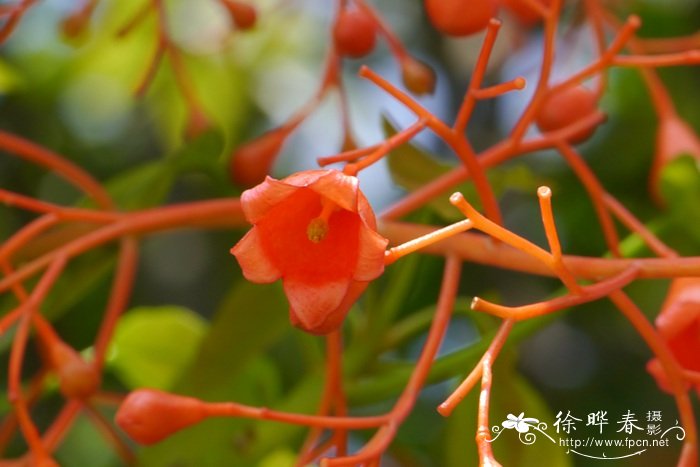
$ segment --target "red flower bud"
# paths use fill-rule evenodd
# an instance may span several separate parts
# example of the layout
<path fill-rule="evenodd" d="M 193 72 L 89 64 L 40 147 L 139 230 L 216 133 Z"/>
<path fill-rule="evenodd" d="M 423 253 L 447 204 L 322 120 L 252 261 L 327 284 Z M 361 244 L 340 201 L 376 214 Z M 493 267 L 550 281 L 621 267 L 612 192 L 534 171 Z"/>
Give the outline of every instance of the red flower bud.
<path fill-rule="evenodd" d="M 73 39 L 78 37 L 85 33 L 90 20 L 89 14 L 85 11 L 79 10 L 64 19 L 61 23 L 61 31 L 64 36 L 69 39 Z"/>
<path fill-rule="evenodd" d="M 257 19 L 257 11 L 253 6 L 234 0 L 224 0 L 222 3 L 227 9 L 233 22 L 239 29 L 246 30 L 255 26 Z"/>
<path fill-rule="evenodd" d="M 255 139 L 248 142 L 237 148 L 230 159 L 229 166 L 229 173 L 231 180 L 235 183 L 245 187 L 251 187 L 261 183 L 270 172 L 277 155 L 278 155 L 286 138 L 289 134 L 287 128 L 277 128 L 261 135 Z"/>
<path fill-rule="evenodd" d="M 436 78 L 434 70 L 428 65 L 407 55 L 401 62 L 402 79 L 405 86 L 411 93 L 418 95 L 431 94 L 435 91 Z"/>
<path fill-rule="evenodd" d="M 502 6 L 506 9 L 523 25 L 529 27 L 539 22 L 544 18 L 533 9 L 523 0 L 501 0 Z M 539 3 L 546 7 L 550 6 L 552 0 L 538 0 Z"/>
<path fill-rule="evenodd" d="M 245 216 L 254 226 L 230 251 L 236 257 L 247 280 L 259 283 L 271 283 L 281 278 L 290 306 L 290 319 L 294 325 L 314 334 L 326 334 L 338 328 L 349 309 L 371 280 L 381 275 L 384 269 L 384 255 L 388 241 L 377 233 L 374 213 L 359 188 L 357 178 L 335 170 L 312 170 L 298 173 L 279 181 L 269 177 L 260 185 L 243 193 L 241 199 Z"/>
<path fill-rule="evenodd" d="M 700 373 L 700 278 L 694 277 L 688 278 L 680 278 L 673 280 L 667 296 L 662 306 L 661 312 L 656 319 L 655 324 L 661 336 L 666 342 L 682 369 Z M 660 388 L 668 392 L 672 392 L 666 375 L 658 359 L 653 359 L 647 364 L 647 369 L 656 380 Z M 700 384 L 696 383 L 695 389 L 700 395 Z"/>
<path fill-rule="evenodd" d="M 98 389 L 100 382 L 100 378 L 98 373 L 93 365 L 83 359 L 79 353 L 69 346 L 61 341 L 57 341 L 48 348 L 48 355 L 51 365 L 56 372 L 59 380 L 59 386 L 62 394 L 68 398 L 84 399 L 93 395 Z"/>
<path fill-rule="evenodd" d="M 333 28 L 333 37 L 335 46 L 338 52 L 342 55 L 357 58 L 367 55 L 373 50 L 376 40 L 376 25 L 373 19 L 365 11 L 357 9 L 350 9 L 344 8 L 339 14 L 337 19 Z"/>
<path fill-rule="evenodd" d="M 425 8 L 431 23 L 437 30 L 444 34 L 452 36 L 464 36 L 473 34 L 486 28 L 489 23 L 490 19 L 496 15 L 498 8 L 498 3 L 494 0 L 425 0 Z"/>
<path fill-rule="evenodd" d="M 178 431 L 201 421 L 208 416 L 206 404 L 199 400 L 194 398 L 176 395 L 152 389 L 140 389 L 130 393 L 122 403 L 115 417 L 116 422 L 132 439 L 141 444 L 148 445 L 156 443 Z"/>
<path fill-rule="evenodd" d="M 589 115 L 595 111 L 597 107 L 597 101 L 595 93 L 582 85 L 577 85 L 559 90 L 547 96 L 542 104 L 536 117 L 536 123 L 543 132 L 559 130 Z M 571 142 L 580 142 L 590 137 L 596 128 L 592 128 L 580 131 L 571 137 Z"/>

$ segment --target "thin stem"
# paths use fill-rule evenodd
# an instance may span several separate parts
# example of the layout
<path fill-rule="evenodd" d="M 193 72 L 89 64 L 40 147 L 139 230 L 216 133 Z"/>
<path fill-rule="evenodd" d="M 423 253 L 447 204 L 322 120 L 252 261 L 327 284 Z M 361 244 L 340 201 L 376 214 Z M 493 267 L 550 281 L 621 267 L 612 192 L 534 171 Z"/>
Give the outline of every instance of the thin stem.
<path fill-rule="evenodd" d="M 520 155 L 553 147 L 557 141 L 570 139 L 572 135 L 585 131 L 603 122 L 606 117 L 602 112 L 596 112 L 562 129 L 521 142 L 514 146 L 510 140 L 499 143 L 479 154 L 477 158 L 484 169 L 494 167 Z M 472 174 L 461 164 L 443 175 L 432 180 L 392 205 L 379 216 L 383 219 L 390 220 L 396 219 L 422 206 L 441 194 L 453 191 L 455 186 L 470 179 Z"/>
<path fill-rule="evenodd" d="M 605 190 L 593 172 L 574 148 L 564 141 L 560 141 L 557 145 L 557 149 L 574 171 L 584 186 L 592 202 L 606 241 L 608 247 L 614 256 L 618 257 L 622 257 L 619 247 L 619 238 L 611 216 L 606 207 L 604 201 Z"/>
<path fill-rule="evenodd" d="M 336 416 L 347 416 L 347 403 L 343 388 L 342 351 L 343 353 L 342 335 L 340 331 L 335 331 L 327 336 L 327 383 L 330 388 L 332 407 Z M 332 436 L 336 449 L 337 455 L 344 455 L 347 451 L 347 432 L 343 429 L 337 429 Z"/>
<path fill-rule="evenodd" d="M 457 406 L 468 394 L 471 390 L 481 378 L 487 357 L 492 361 L 496 359 L 508 336 L 515 322 L 515 319 L 506 319 L 500 325 L 488 348 L 478 363 L 470 373 L 454 391 L 450 395 L 447 399 L 438 406 L 437 411 L 444 417 L 450 416 L 453 411 Z"/>
<path fill-rule="evenodd" d="M 87 403 L 82 406 L 86 413 L 105 439 L 109 442 L 114 450 L 125 463 L 129 465 L 133 464 L 135 460 L 134 454 L 129 446 L 124 442 L 111 423 L 94 407 L 89 403 Z"/>
<path fill-rule="evenodd" d="M 66 255 L 69 259 L 91 249 L 129 234 L 137 234 L 176 228 L 200 226 L 241 226 L 247 224 L 242 213 L 239 199 L 214 199 L 198 202 L 157 208 L 134 213 L 118 221 L 88 233 L 64 245 L 25 264 L 14 273 L 0 280 L 0 291 L 7 290 L 15 281 L 23 281 L 37 273 L 47 266 L 59 255 Z"/>
<path fill-rule="evenodd" d="M 15 135 L 0 130 L 0 149 L 55 172 L 67 181 L 89 195 L 103 209 L 113 209 L 114 205 L 109 195 L 102 185 L 89 174 L 81 168 L 68 161 L 67 159 L 32 142 Z"/>
<path fill-rule="evenodd" d="M 475 311 L 486 312 L 505 319 L 523 320 L 530 319 L 603 298 L 614 291 L 619 290 L 630 283 L 638 277 L 638 271 L 634 266 L 611 278 L 589 286 L 582 287 L 578 294 L 571 294 L 538 303 L 515 307 L 511 307 L 495 304 L 478 297 L 473 298 L 471 308 Z"/>
<path fill-rule="evenodd" d="M 374 21 L 377 26 L 379 32 L 384 36 L 391 51 L 391 52 L 399 62 L 405 59 L 409 54 L 402 43 L 393 32 L 380 15 L 363 0 L 354 0 L 355 5 L 369 15 Z"/>
<path fill-rule="evenodd" d="M 344 162 L 353 162 L 377 150 L 380 146 L 380 144 L 376 144 L 365 148 L 354 149 L 331 156 L 317 158 L 317 163 L 322 167 L 335 163 Z"/>
<path fill-rule="evenodd" d="M 73 422 L 82 407 L 82 403 L 77 400 L 69 400 L 64 406 L 60 413 L 54 420 L 52 424 L 44 434 L 43 441 L 48 450 L 52 452 L 60 444 Z"/>
<path fill-rule="evenodd" d="M 473 227 L 473 222 L 469 219 L 457 222 L 448 226 L 418 237 L 395 247 L 388 249 L 385 255 L 385 265 L 391 264 L 402 257 L 450 237 L 459 233 L 465 232 Z"/>
<path fill-rule="evenodd" d="M 544 186 L 538 188 L 537 193 L 540 204 L 541 217 L 550 249 L 551 259 L 551 267 L 573 293 L 581 293 L 581 288 L 577 283 L 575 278 L 562 262 L 562 253 L 551 205 L 551 188 Z"/>
<path fill-rule="evenodd" d="M 373 152 L 369 154 L 362 160 L 348 164 L 344 169 L 344 173 L 354 176 L 362 170 L 377 162 L 389 152 L 405 143 L 426 128 L 428 122 L 424 118 L 420 120 L 404 130 L 394 135 L 380 144 Z"/>
<path fill-rule="evenodd" d="M 429 243 L 421 247 L 423 253 L 440 256 L 455 254 L 465 261 L 543 276 L 556 276 L 555 272 L 544 263 L 511 245 L 495 242 L 489 237 L 477 233 L 466 232 L 448 236 L 437 243 Z M 562 261 L 565 266 L 574 276 L 584 279 L 599 280 L 612 277 L 633 266 L 639 269 L 639 278 L 668 278 L 692 276 L 700 276 L 700 257 L 662 258 L 605 258 L 564 255 Z M 434 226 L 397 222 L 382 222 L 379 232 L 393 243 L 409 242 L 415 238 L 429 234 L 438 229 Z"/>
<path fill-rule="evenodd" d="M 479 395 L 478 416 L 476 442 L 481 466 L 495 467 L 500 465 L 495 459 L 492 450 L 490 441 L 491 437 L 489 423 L 489 412 L 492 384 L 492 368 L 494 356 L 486 354 L 482 365 L 483 367 L 481 381 L 481 390 Z"/>
<path fill-rule="evenodd" d="M 68 220 L 95 223 L 107 223 L 115 220 L 119 217 L 118 213 L 98 211 L 87 209 L 65 207 L 50 203 L 38 200 L 34 198 L 5 190 L 0 188 L 0 201 L 8 206 L 21 208 L 30 211 L 47 214 L 51 213 L 55 214 L 58 219 L 68 221 Z"/>
<path fill-rule="evenodd" d="M 203 406 L 207 412 L 208 416 L 219 417 L 249 418 L 276 421 L 290 424 L 329 429 L 365 429 L 379 426 L 389 421 L 389 415 L 370 416 L 358 417 L 311 415 L 283 412 L 278 411 L 263 407 L 253 407 L 231 402 L 221 402 L 217 403 L 205 403 Z"/>
<path fill-rule="evenodd" d="M 428 375 L 432 364 L 439 348 L 450 320 L 456 297 L 461 273 L 461 262 L 457 257 L 450 255 L 446 260 L 441 287 L 437 303 L 435 318 L 430 329 L 423 349 L 416 363 L 410 378 L 389 415 L 387 423 L 379 429 L 366 445 L 357 454 L 335 459 L 324 459 L 321 465 L 330 467 L 335 466 L 353 466 L 379 457 L 386 449 L 393 439 L 399 426 L 411 410 Z"/>
<path fill-rule="evenodd" d="M 12 342 L 8 372 L 8 398 L 13 405 L 22 431 L 32 453 L 39 459 L 45 459 L 50 457 L 31 418 L 21 387 L 21 370 L 29 334 L 30 325 L 34 314 L 38 311 L 39 306 L 57 279 L 64 268 L 67 260 L 64 256 L 58 256 L 50 265 L 27 300 L 20 305 L 21 314 L 16 333 Z"/>
<path fill-rule="evenodd" d="M 101 372 L 103 367 L 108 346 L 119 318 L 128 305 L 129 299 L 135 278 L 138 259 L 138 242 L 134 237 L 126 236 L 121 241 L 117 268 L 105 312 L 94 345 L 94 361 L 97 371 Z"/>
<path fill-rule="evenodd" d="M 630 322 L 644 340 L 660 362 L 668 378 L 678 409 L 681 422 L 685 430 L 684 446 L 680 465 L 692 465 L 691 463 L 683 464 L 683 459 L 689 460 L 694 459 L 697 463 L 697 445 L 698 439 L 696 423 L 692 404 L 683 380 L 683 375 L 680 367 L 664 340 L 659 336 L 658 332 L 632 300 L 622 291 L 618 290 L 610 294 L 610 299 Z"/>
<path fill-rule="evenodd" d="M 482 46 L 473 71 L 469 86 L 465 94 L 464 98 L 457 115 L 453 128 L 456 132 L 460 133 L 464 131 L 470 118 L 477 100 L 475 93 L 481 86 L 486 70 L 501 24 L 500 20 L 491 19 L 488 24 Z"/>
<path fill-rule="evenodd" d="M 471 92 L 475 100 L 480 100 L 494 98 L 509 92 L 524 89 L 526 85 L 526 80 L 522 77 L 517 77 L 512 80 L 502 83 L 485 88 L 477 89 Z"/>
<path fill-rule="evenodd" d="M 449 145 L 465 166 L 471 175 L 487 216 L 497 223 L 502 225 L 501 213 L 493 190 L 486 176 L 484 168 L 463 134 L 455 131 L 437 118 L 407 95 L 365 66 L 360 69 L 360 76 L 367 78 L 393 96 L 418 116 L 421 120 L 425 120 L 430 128 Z"/>
<path fill-rule="evenodd" d="M 700 63 L 700 50 L 689 50 L 689 51 L 651 56 L 645 55 L 630 55 L 615 57 L 612 63 L 614 65 L 641 68 L 648 67 L 652 68 L 672 66 L 688 66 Z"/>
<path fill-rule="evenodd" d="M 561 6 L 561 0 L 554 0 L 551 5 L 545 17 L 544 26 L 543 53 L 539 79 L 532 98 L 530 102 L 513 129 L 510 136 L 510 140 L 513 145 L 518 145 L 524 136 L 527 129 L 534 119 L 549 86 L 549 81 L 553 65 L 555 52 L 556 34 L 558 23 L 558 17 Z"/>
<path fill-rule="evenodd" d="M 677 252 L 665 244 L 657 237 L 615 198 L 608 193 L 604 193 L 603 200 L 610 211 L 631 231 L 640 236 L 654 253 L 661 257 L 673 258 L 679 256 Z"/>

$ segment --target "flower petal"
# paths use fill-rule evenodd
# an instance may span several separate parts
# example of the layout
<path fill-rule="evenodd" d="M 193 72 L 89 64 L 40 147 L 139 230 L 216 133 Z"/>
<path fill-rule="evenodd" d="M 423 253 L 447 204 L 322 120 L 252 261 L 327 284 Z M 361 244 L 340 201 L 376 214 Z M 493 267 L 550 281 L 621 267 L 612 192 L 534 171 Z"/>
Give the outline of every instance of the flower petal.
<path fill-rule="evenodd" d="M 333 172 L 338 172 L 337 170 L 327 169 L 321 169 L 317 170 L 308 170 L 295 173 L 283 179 L 282 182 L 288 185 L 301 188 L 302 187 L 308 187 L 317 182 L 320 178 L 324 177 Z"/>
<path fill-rule="evenodd" d="M 375 279 L 383 273 L 384 269 L 384 259 L 388 240 L 364 225 L 361 225 L 359 233 L 358 256 L 357 265 L 354 272 L 353 279 L 361 281 L 369 281 Z"/>
<path fill-rule="evenodd" d="M 294 193 L 298 188 L 268 176 L 262 183 L 242 193 L 241 198 L 242 209 L 247 220 L 252 223 L 255 224 L 272 208 Z"/>
<path fill-rule="evenodd" d="M 336 321 L 338 309 L 348 291 L 351 281 L 342 279 L 334 282 L 314 283 L 309 283 L 300 278 L 292 276 L 283 278 L 284 290 L 290 305 L 290 318 L 293 324 L 311 333 L 320 334 L 326 331 L 326 320 Z M 339 318 L 341 322 L 344 315 Z"/>
<path fill-rule="evenodd" d="M 308 187 L 336 204 L 343 209 L 349 211 L 356 213 L 358 212 L 358 204 L 359 182 L 356 177 L 347 175 L 337 170 L 334 170 L 321 177 Z"/>
<path fill-rule="evenodd" d="M 693 321 L 700 320 L 700 279 L 696 278 L 678 278 L 673 281 L 666 300 L 662 306 L 662 311 L 656 319 L 655 323 L 661 334 L 668 338 L 675 336 L 691 325 Z"/>
<path fill-rule="evenodd" d="M 281 277 L 281 273 L 272 263 L 266 255 L 262 247 L 259 236 L 258 229 L 254 226 L 230 251 L 236 258 L 242 270 L 244 277 L 251 282 L 260 283 L 272 283 Z"/>
<path fill-rule="evenodd" d="M 373 230 L 377 230 L 376 218 L 373 210 L 363 193 L 360 190 L 358 193 L 358 204 L 357 211 L 363 221 L 369 228 Z"/>

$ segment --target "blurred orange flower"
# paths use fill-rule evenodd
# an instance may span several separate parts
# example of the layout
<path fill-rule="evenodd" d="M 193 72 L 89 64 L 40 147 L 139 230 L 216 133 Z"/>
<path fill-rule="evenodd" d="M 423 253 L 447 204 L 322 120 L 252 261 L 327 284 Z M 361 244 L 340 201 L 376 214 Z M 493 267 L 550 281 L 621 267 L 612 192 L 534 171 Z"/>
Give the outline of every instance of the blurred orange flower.
<path fill-rule="evenodd" d="M 693 277 L 675 279 L 672 283 L 668 295 L 656 320 L 656 325 L 662 337 L 666 342 L 681 368 L 686 372 L 693 372 L 700 376 L 700 278 Z M 661 388 L 668 392 L 672 392 L 666 375 L 658 359 L 653 359 L 647 364 L 647 369 L 654 377 Z M 697 379 L 693 386 L 700 395 L 700 384 Z"/>

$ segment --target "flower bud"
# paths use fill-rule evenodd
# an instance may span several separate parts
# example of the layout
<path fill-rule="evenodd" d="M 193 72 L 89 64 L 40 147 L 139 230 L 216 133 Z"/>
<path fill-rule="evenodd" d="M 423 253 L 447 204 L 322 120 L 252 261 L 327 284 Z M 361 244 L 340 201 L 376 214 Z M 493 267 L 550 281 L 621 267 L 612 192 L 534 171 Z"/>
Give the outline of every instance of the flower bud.
<path fill-rule="evenodd" d="M 270 172 L 275 160 L 281 149 L 288 134 L 288 130 L 281 128 L 277 128 L 266 133 L 238 147 L 233 154 L 230 160 L 229 167 L 229 173 L 231 180 L 235 183 L 244 187 L 251 187 L 261 183 Z"/>
<path fill-rule="evenodd" d="M 116 422 L 132 439 L 141 444 L 147 445 L 154 444 L 166 438 L 176 432 L 199 422 L 208 416 L 206 404 L 195 398 L 176 395 L 153 389 L 139 389 L 130 393 L 121 405 L 116 415 Z"/>

